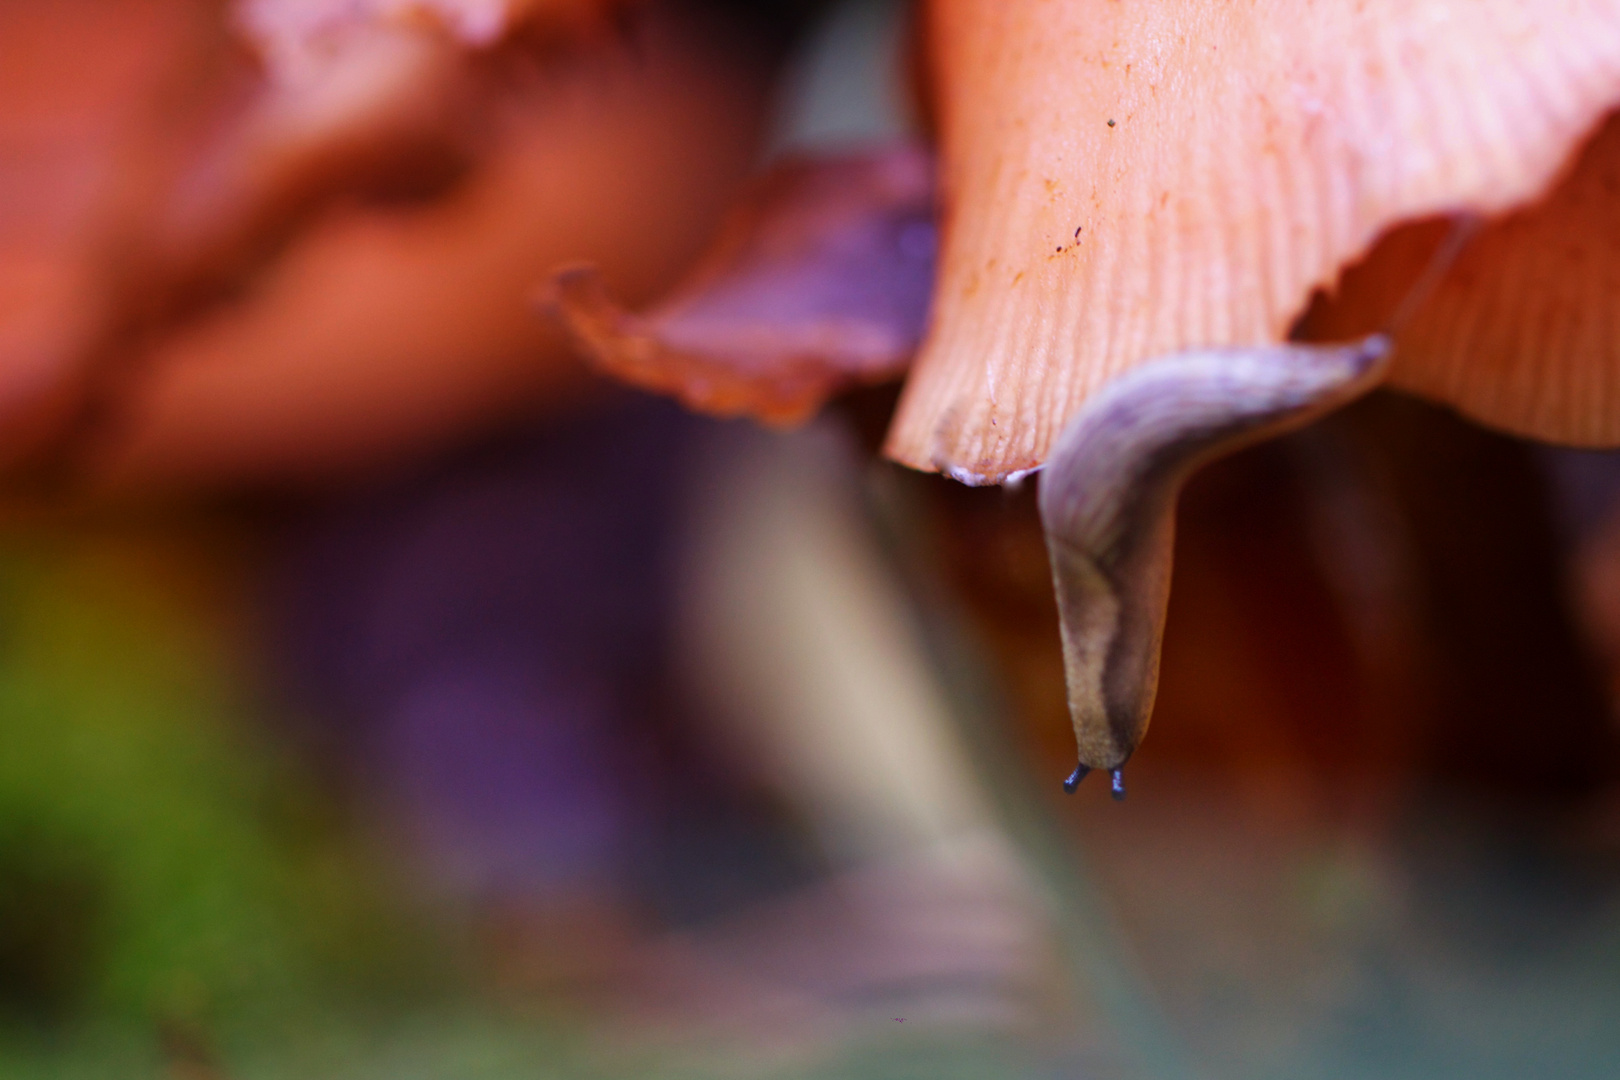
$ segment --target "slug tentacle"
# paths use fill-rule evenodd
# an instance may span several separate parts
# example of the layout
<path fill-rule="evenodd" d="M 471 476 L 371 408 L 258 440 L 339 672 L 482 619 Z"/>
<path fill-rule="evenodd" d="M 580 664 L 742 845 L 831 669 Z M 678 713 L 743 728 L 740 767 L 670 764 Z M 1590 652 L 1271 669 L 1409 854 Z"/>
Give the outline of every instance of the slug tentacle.
<path fill-rule="evenodd" d="M 1204 462 L 1306 423 L 1368 391 L 1383 376 L 1391 344 L 1381 334 L 1346 346 L 1285 345 L 1196 351 L 1167 356 L 1137 367 L 1107 385 L 1067 424 L 1041 474 L 1039 504 L 1054 577 L 1060 619 L 1068 696 L 1082 766 L 1073 783 L 1089 769 L 1114 770 L 1114 791 L 1124 795 L 1118 771 L 1138 745 L 1148 724 L 1157 685 L 1159 654 L 1171 571 L 1175 499 L 1185 478 Z"/>
<path fill-rule="evenodd" d="M 1063 783 L 1065 793 L 1073 794 L 1090 770 L 1083 764 L 1079 764 L 1075 770 Z"/>

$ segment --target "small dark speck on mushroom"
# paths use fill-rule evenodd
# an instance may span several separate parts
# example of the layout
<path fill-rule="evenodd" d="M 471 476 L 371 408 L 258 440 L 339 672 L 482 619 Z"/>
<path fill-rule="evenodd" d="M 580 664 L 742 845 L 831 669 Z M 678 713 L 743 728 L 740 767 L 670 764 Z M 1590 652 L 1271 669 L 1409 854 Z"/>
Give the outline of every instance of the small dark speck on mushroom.
<path fill-rule="evenodd" d="M 1083 226 L 1078 226 L 1074 233 L 1074 238 L 1078 241 L 1081 231 L 1082 233 Z"/>
<path fill-rule="evenodd" d="M 1107 122 L 1107 124 L 1110 128 L 1116 126 L 1116 123 L 1114 119 L 1110 118 Z"/>

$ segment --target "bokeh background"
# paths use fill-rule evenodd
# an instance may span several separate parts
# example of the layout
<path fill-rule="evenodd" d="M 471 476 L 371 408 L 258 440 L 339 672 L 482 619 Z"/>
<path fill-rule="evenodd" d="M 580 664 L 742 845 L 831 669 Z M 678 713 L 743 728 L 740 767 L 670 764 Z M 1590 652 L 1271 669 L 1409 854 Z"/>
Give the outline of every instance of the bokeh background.
<path fill-rule="evenodd" d="M 634 305 L 678 282 L 749 179 L 785 156 L 884 144 L 922 131 L 902 3 L 685 0 L 615 3 L 8 0 L 0 5 L 0 1039 L 4 1077 L 329 1078 L 1181 1078 L 1614 1077 L 1620 1056 L 1620 456 L 1534 448 L 1388 394 L 1206 470 L 1184 495 L 1158 712 L 1118 805 L 1098 786 L 1061 794 L 1073 757 L 1049 574 L 1031 489 L 967 489 L 878 459 L 894 387 L 859 390 L 792 432 L 701 418 L 593 376 L 533 298 L 553 266 L 586 258 Z"/>

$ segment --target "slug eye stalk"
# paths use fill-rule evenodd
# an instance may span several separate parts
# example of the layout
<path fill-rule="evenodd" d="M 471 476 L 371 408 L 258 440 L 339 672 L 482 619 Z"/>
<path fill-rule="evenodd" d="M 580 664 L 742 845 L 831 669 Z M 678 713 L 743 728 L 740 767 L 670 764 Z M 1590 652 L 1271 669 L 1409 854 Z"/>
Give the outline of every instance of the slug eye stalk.
<path fill-rule="evenodd" d="M 1091 769 L 1111 770 L 1116 798 L 1124 795 L 1120 769 L 1135 750 L 1147 728 L 1156 691 L 1160 648 L 1170 580 L 1175 501 L 1185 479 L 1201 465 L 1245 446 L 1301 426 L 1365 393 L 1383 377 L 1390 350 L 1389 339 L 1379 335 L 1343 346 L 1284 345 L 1182 352 L 1151 361 L 1114 380 L 1081 409 L 1060 435 L 1040 478 L 1039 507 L 1053 572 L 1060 618 L 1069 707 L 1078 743 L 1080 766 L 1064 785 L 1071 792 Z"/>

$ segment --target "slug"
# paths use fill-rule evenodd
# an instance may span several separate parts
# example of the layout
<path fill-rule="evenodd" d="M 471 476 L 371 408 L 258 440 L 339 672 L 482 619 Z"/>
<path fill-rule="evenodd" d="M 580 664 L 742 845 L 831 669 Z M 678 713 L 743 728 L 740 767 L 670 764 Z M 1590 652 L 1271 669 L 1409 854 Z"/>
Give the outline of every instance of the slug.
<path fill-rule="evenodd" d="M 1175 499 L 1185 479 L 1201 465 L 1245 446 L 1305 424 L 1363 394 L 1382 379 L 1390 351 L 1390 339 L 1378 334 L 1352 344 L 1336 346 L 1284 345 L 1190 351 L 1152 360 L 1111 381 L 1076 414 L 1060 435 L 1041 475 L 1038 501 L 1056 588 L 1069 704 L 1081 765 L 1063 785 L 1071 793 L 1090 769 L 1110 770 L 1115 798 L 1124 798 L 1122 767 L 1145 735 L 1154 699 L 1171 569 Z"/>

